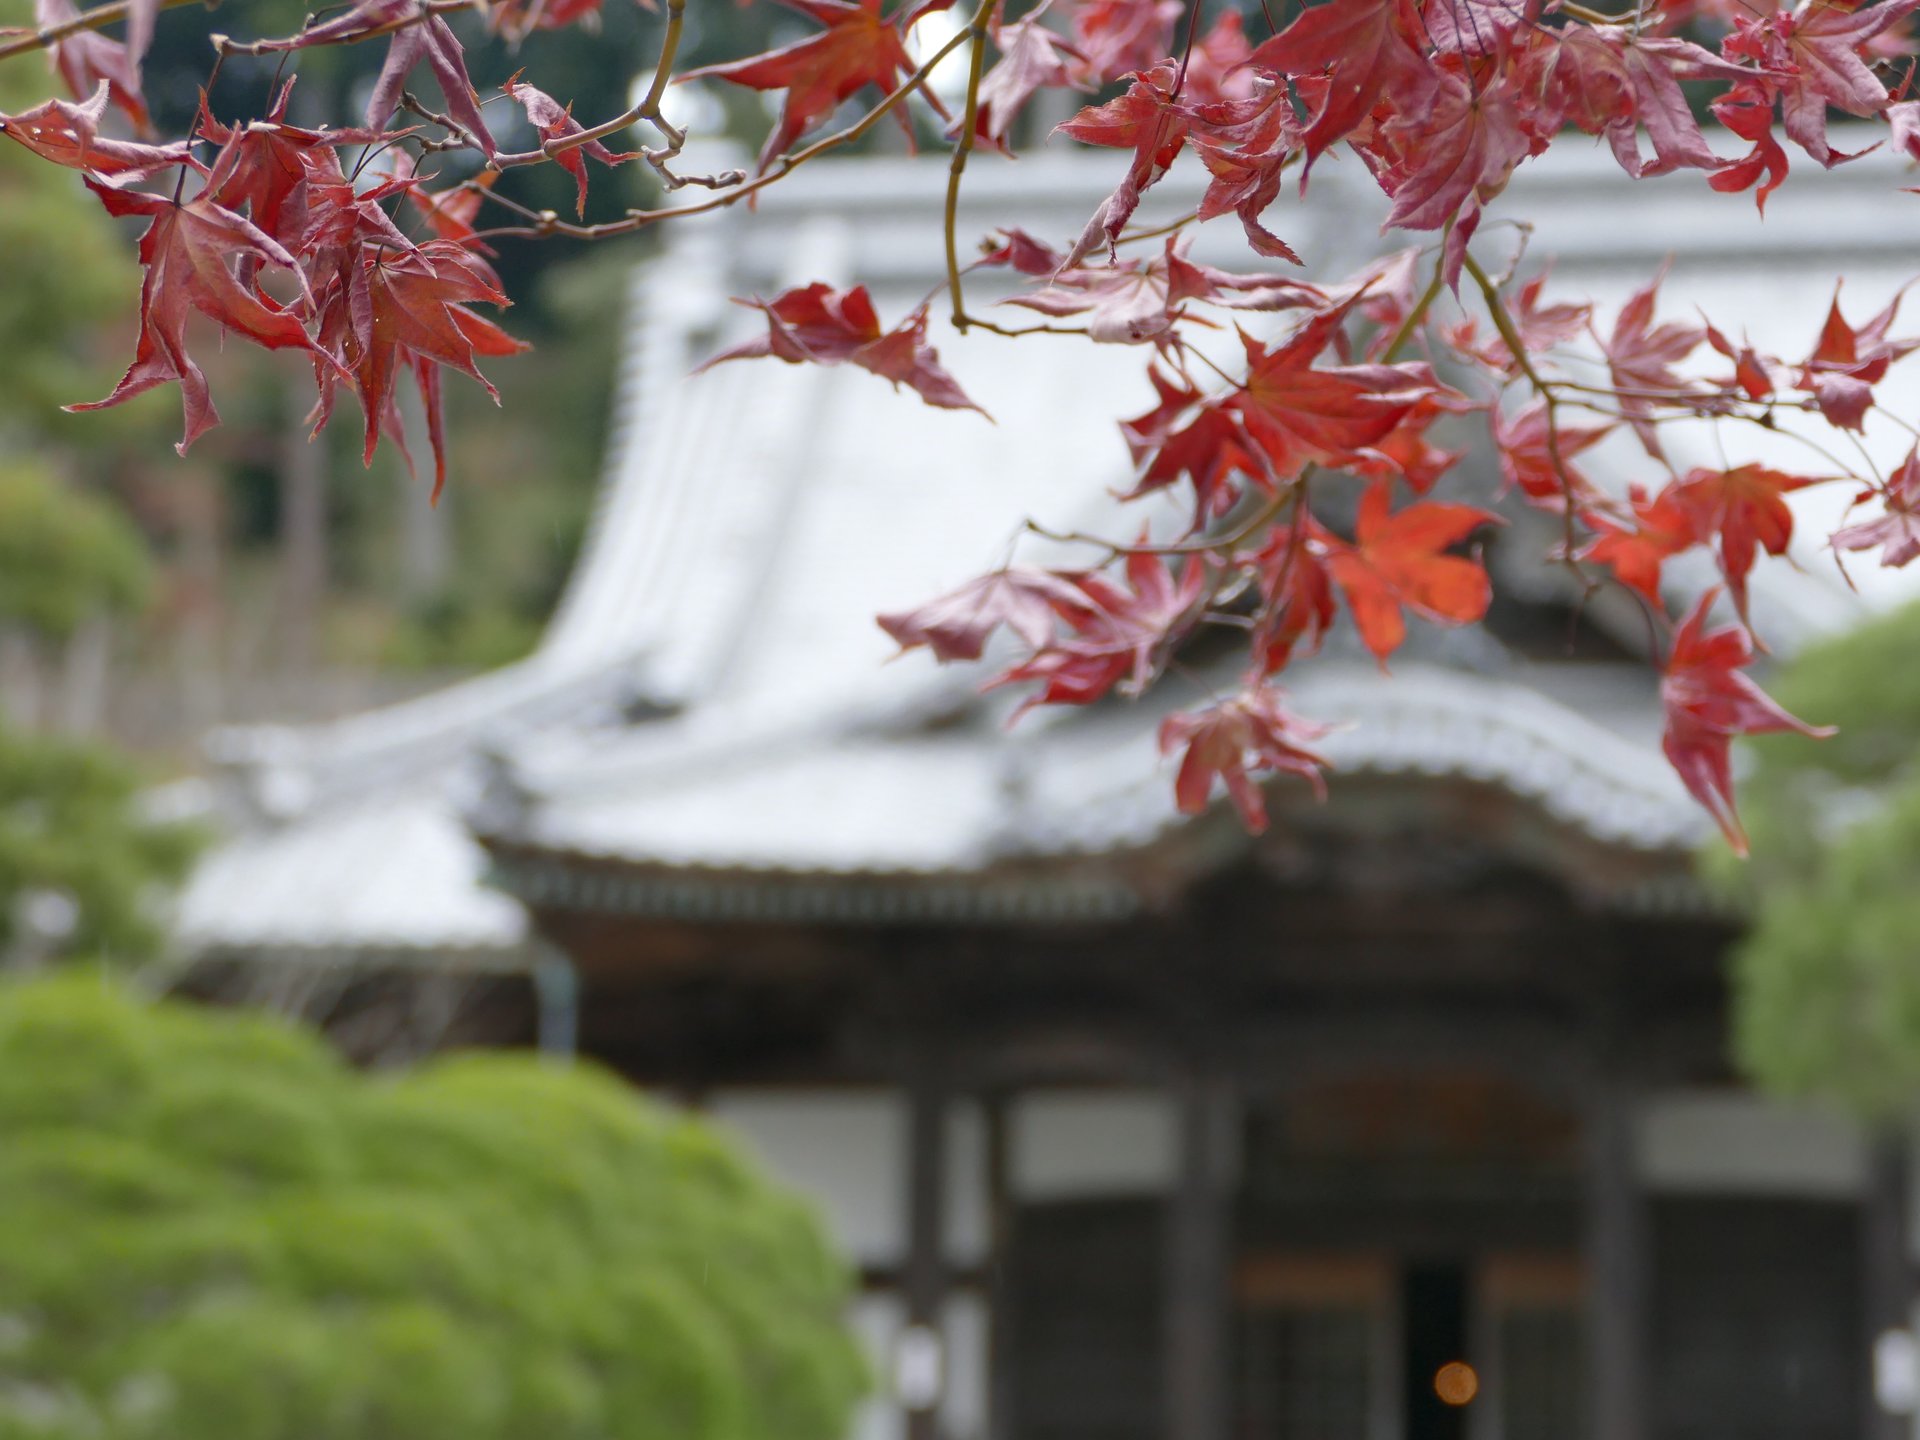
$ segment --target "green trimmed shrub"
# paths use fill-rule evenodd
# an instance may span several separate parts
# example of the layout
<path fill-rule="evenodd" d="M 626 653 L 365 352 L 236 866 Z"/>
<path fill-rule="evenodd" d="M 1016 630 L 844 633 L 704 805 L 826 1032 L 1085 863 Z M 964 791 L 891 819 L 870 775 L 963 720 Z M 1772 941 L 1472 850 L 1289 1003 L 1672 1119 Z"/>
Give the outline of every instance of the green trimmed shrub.
<path fill-rule="evenodd" d="M 347 1068 L 316 1038 L 269 1018 L 137 1000 L 117 985 L 71 976 L 0 987 L 0 1440 L 839 1440 L 866 1377 L 842 1317 L 850 1283 L 809 1208 L 771 1183 L 707 1125 L 643 1100 L 606 1073 L 503 1052 L 444 1059 L 399 1078 L 369 1078 Z"/>

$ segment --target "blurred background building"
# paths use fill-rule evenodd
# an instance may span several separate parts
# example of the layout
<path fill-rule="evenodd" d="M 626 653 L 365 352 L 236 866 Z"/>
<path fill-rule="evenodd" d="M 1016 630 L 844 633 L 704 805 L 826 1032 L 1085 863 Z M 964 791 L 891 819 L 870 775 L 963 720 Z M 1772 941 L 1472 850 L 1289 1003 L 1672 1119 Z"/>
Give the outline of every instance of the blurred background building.
<path fill-rule="evenodd" d="M 882 159 L 812 166 L 743 215 L 669 226 L 663 252 L 634 271 L 605 477 L 583 556 L 537 649 L 480 679 L 327 724 L 217 730 L 208 775 L 167 795 L 223 827 L 177 907 L 178 989 L 305 1014 L 370 1062 L 474 1043 L 577 1051 L 739 1128 L 776 1172 L 814 1195 L 865 1277 L 860 1311 L 888 1392 L 862 1420 L 863 1440 L 1671 1440 L 1901 1435 L 1898 1355 L 1874 1341 L 1905 1324 L 1912 1298 L 1905 1154 L 1831 1113 L 1763 1100 L 1733 1080 L 1723 957 L 1741 919 L 1692 873 L 1705 825 L 1664 764 L 1644 619 L 1547 562 L 1555 527 L 1515 504 L 1489 555 L 1499 599 L 1484 628 L 1416 633 L 1389 678 L 1338 645 L 1291 682 L 1303 713 L 1341 722 L 1330 801 L 1272 786 L 1273 832 L 1250 840 L 1229 812 L 1178 817 L 1152 732 L 1179 694 L 1006 724 L 1012 702 L 891 652 L 871 614 L 918 603 L 1000 560 L 1022 516 L 1115 534 L 1135 523 L 1099 497 L 1128 480 L 1110 418 L 1148 405 L 1140 351 L 941 336 L 946 363 L 996 419 L 929 411 L 856 370 L 693 366 L 754 321 L 726 300 L 816 278 L 865 281 L 892 317 L 939 287 L 938 163 Z M 1599 151 L 1533 166 L 1513 188 L 1563 291 L 1612 304 L 1673 254 L 1667 300 L 1792 351 L 1816 335 L 1830 296 L 1808 273 L 1847 272 L 1850 303 L 1878 305 L 1910 264 L 1896 179 L 1875 159 L 1789 185 L 1758 227 L 1717 218 L 1696 180 L 1627 184 Z M 962 234 L 1013 222 L 1056 240 L 1079 230 L 1112 165 L 975 159 Z M 1312 210 L 1282 202 L 1268 220 L 1319 265 L 1370 254 L 1378 216 L 1352 168 L 1325 161 Z M 1854 623 L 1863 605 L 1825 570 L 1767 566 L 1755 623 L 1783 651 Z M 1620 486 L 1641 477 L 1633 452 L 1604 450 L 1592 470 Z M 1154 195 L 1169 217 L 1198 194 L 1176 173 Z M 1498 483 L 1484 454 L 1464 466 L 1476 495 Z"/>

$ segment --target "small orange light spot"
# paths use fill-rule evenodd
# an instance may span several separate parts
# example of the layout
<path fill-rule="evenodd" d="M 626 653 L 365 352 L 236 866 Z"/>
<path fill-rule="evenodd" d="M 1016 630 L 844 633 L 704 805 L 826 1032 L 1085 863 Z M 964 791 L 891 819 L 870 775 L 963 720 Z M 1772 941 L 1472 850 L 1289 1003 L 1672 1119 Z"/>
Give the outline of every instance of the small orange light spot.
<path fill-rule="evenodd" d="M 1479 1377 L 1473 1367 L 1463 1362 L 1456 1361 L 1445 1364 L 1436 1372 L 1433 1382 L 1435 1393 L 1442 1402 L 1450 1406 L 1460 1407 L 1468 1404 L 1477 1396 L 1480 1386 Z"/>

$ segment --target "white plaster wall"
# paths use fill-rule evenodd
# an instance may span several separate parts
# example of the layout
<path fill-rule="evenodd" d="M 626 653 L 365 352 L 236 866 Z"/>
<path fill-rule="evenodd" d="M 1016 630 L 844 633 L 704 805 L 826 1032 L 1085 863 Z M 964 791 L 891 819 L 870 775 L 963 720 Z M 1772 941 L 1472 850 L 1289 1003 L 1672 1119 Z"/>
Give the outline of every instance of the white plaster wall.
<path fill-rule="evenodd" d="M 706 1106 L 709 1116 L 734 1131 L 777 1177 L 815 1200 L 841 1250 L 857 1263 L 887 1265 L 899 1262 L 905 1251 L 907 1105 L 898 1091 L 730 1090 L 717 1091 Z M 977 1105 L 957 1102 L 950 1110 L 947 1140 L 946 1246 L 950 1263 L 976 1263 L 986 1253 L 985 1122 Z"/>
<path fill-rule="evenodd" d="M 907 1113 L 904 1097 L 893 1091 L 731 1089 L 712 1094 L 706 1112 L 737 1135 L 773 1174 L 814 1201 L 839 1246 L 858 1264 L 893 1266 L 905 1256 Z M 1009 1103 L 1009 1185 L 1022 1200 L 1151 1193 L 1168 1188 L 1176 1165 L 1175 1114 L 1167 1096 L 1145 1091 L 1066 1091 L 1025 1094 Z M 952 1440 L 984 1440 L 988 1409 L 988 1317 L 984 1297 L 964 1292 L 953 1295 L 942 1314 L 945 1387 L 941 1406 L 944 1432 Z M 947 1249 L 950 1262 L 965 1266 L 984 1260 L 987 1245 L 986 1126 L 978 1105 L 955 1103 L 948 1129 Z M 894 1294 L 868 1293 L 856 1300 L 851 1318 L 870 1355 L 878 1392 L 860 1410 L 849 1440 L 902 1440 L 904 1416 L 889 1394 L 895 1346 L 904 1322 L 904 1305 Z"/>
<path fill-rule="evenodd" d="M 887 1264 L 897 1261 L 904 1243 L 906 1109 L 900 1096 L 885 1092 L 727 1091 L 710 1096 L 707 1114 L 733 1131 L 776 1177 L 814 1200 L 841 1250 L 856 1263 Z"/>
<path fill-rule="evenodd" d="M 1168 1097 L 1151 1092 L 1070 1091 L 1022 1095 L 1010 1108 L 1010 1186 L 1021 1199 L 1054 1199 L 1103 1194 L 1149 1193 L 1168 1189 L 1174 1176 L 1176 1151 L 1175 1115 Z"/>
<path fill-rule="evenodd" d="M 1637 1163 L 1642 1183 L 1652 1191 L 1774 1194 L 1843 1199 L 1861 1195 L 1868 1170 L 1867 1147 L 1858 1127 L 1837 1113 L 1811 1105 L 1785 1105 L 1738 1091 L 1667 1091 L 1649 1099 L 1638 1120 Z"/>
<path fill-rule="evenodd" d="M 945 1440 L 985 1440 L 988 1411 L 988 1314 L 983 1297 L 959 1293 L 944 1306 L 941 1328 L 945 1385 L 940 1410 Z M 905 1415 L 891 1394 L 894 1350 L 905 1321 L 904 1303 L 893 1294 L 868 1294 L 855 1303 L 851 1320 L 867 1351 L 875 1382 L 875 1393 L 859 1408 L 848 1440 L 900 1440 L 905 1432 Z"/>

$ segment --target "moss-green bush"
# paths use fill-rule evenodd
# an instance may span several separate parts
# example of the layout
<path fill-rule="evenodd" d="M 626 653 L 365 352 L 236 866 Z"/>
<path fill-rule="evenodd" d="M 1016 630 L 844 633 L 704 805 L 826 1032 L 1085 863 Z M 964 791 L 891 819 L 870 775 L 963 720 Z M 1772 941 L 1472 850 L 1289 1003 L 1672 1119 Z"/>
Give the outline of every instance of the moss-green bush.
<path fill-rule="evenodd" d="M 503 1053 L 446 1059 L 398 1079 L 370 1079 L 344 1068 L 315 1038 L 269 1019 L 142 1002 L 96 979 L 70 977 L 0 987 L 0 1440 L 764 1440 L 839 1440 L 864 1376 L 842 1317 L 849 1281 L 807 1206 L 779 1190 L 705 1125 L 643 1101 L 606 1074 Z"/>
<path fill-rule="evenodd" d="M 1840 729 L 1824 742 L 1797 736 L 1768 737 L 1751 745 L 1752 772 L 1742 780 L 1740 801 L 1752 838 L 1752 860 L 1745 864 L 1715 855 L 1708 871 L 1747 908 L 1751 924 L 1734 957 L 1734 1036 L 1738 1059 L 1753 1078 L 1776 1093 L 1837 1099 L 1868 1115 L 1906 1113 L 1920 1094 L 1920 669 L 1920 608 L 1909 607 L 1803 653 L 1769 683 L 1774 693 L 1792 712 Z"/>

